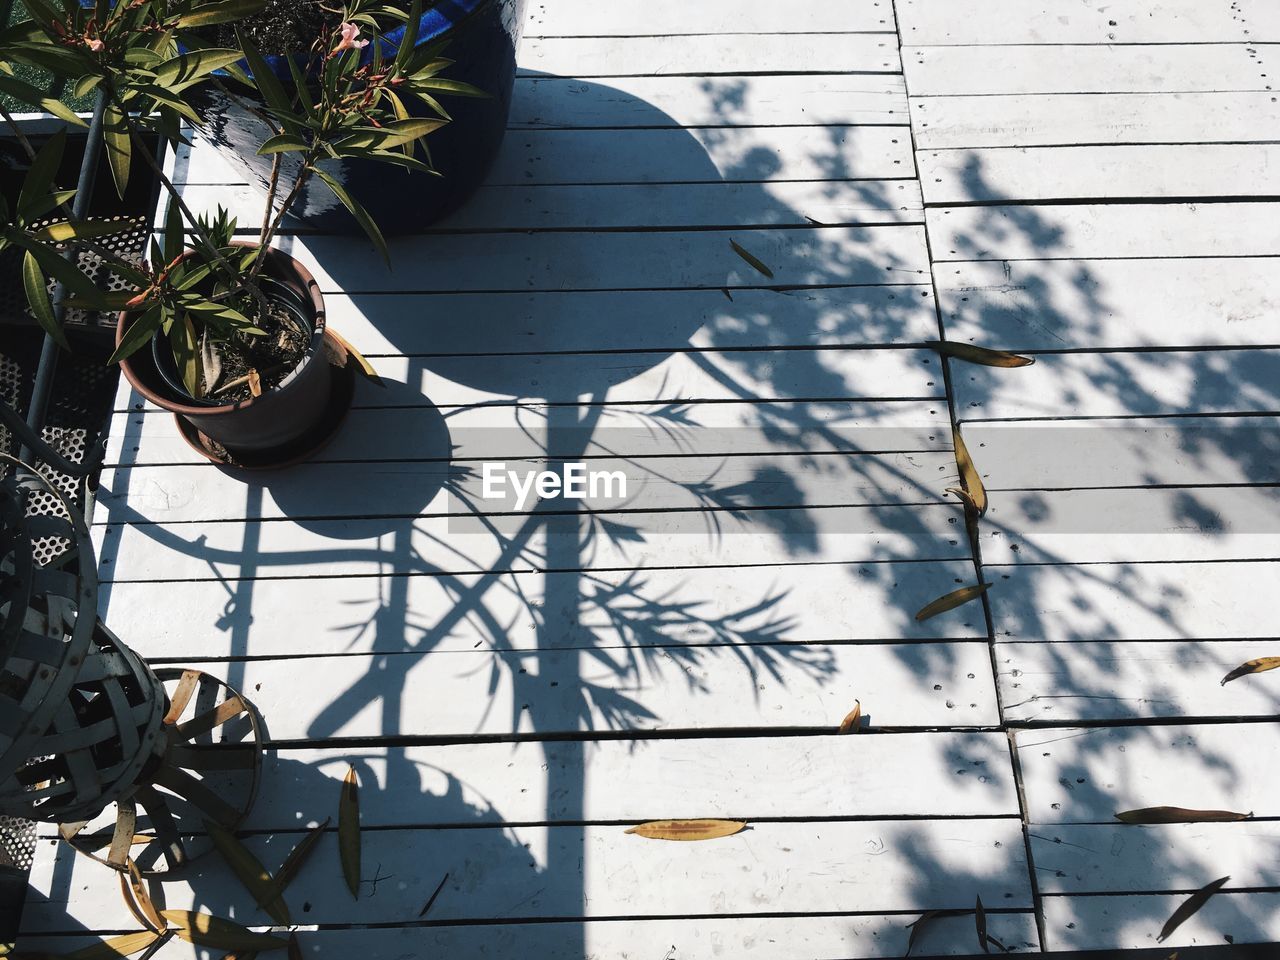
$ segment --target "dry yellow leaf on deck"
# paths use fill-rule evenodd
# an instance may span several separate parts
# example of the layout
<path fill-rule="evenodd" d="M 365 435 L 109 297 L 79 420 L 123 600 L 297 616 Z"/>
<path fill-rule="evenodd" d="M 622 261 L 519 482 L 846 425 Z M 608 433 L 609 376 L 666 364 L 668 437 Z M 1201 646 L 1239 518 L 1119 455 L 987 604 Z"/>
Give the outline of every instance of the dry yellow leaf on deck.
<path fill-rule="evenodd" d="M 693 819 L 691 820 L 662 820 L 643 823 L 626 830 L 626 834 L 632 834 L 651 839 L 682 841 L 710 840 L 733 835 L 746 828 L 746 822 L 715 819 Z"/>
<path fill-rule="evenodd" d="M 855 706 L 853 710 L 845 716 L 838 728 L 838 732 L 842 734 L 853 732 L 854 733 L 858 732 L 860 728 L 861 714 L 860 700 L 855 700 Z"/>
<path fill-rule="evenodd" d="M 1280 668 L 1280 657 L 1273 656 L 1250 660 L 1229 672 L 1221 681 L 1221 686 L 1242 676 L 1264 672 Z"/>
<path fill-rule="evenodd" d="M 943 596 L 927 604 L 915 614 L 915 619 L 920 622 L 960 606 L 973 600 L 990 588 L 991 584 L 979 584 L 964 587 Z"/>

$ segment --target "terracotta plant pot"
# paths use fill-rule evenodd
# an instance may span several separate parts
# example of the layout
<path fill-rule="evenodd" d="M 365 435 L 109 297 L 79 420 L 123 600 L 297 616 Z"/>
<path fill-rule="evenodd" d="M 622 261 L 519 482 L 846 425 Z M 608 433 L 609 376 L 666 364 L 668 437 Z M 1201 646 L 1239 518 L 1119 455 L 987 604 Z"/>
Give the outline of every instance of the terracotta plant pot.
<path fill-rule="evenodd" d="M 297 261 L 280 250 L 271 249 L 263 272 L 294 290 L 313 311 L 314 326 L 309 348 L 298 365 L 281 383 L 252 399 L 219 406 L 197 405 L 171 388 L 162 376 L 146 346 L 119 364 L 133 388 L 155 405 L 176 414 L 209 439 L 233 452 L 243 452 L 259 459 L 275 450 L 286 451 L 315 431 L 330 412 L 333 370 L 324 352 L 325 312 L 323 298 L 313 275 Z M 117 326 L 115 343 L 119 344 L 134 317 L 121 312 Z"/>

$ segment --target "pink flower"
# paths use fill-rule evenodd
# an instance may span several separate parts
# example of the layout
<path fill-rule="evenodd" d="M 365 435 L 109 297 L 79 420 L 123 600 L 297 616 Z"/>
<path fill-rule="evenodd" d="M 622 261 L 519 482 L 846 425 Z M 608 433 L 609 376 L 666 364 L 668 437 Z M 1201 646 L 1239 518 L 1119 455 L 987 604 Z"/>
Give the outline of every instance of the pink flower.
<path fill-rule="evenodd" d="M 341 37 L 337 45 L 330 54 L 330 59 L 348 49 L 362 49 L 370 43 L 369 39 L 357 40 L 360 30 L 357 24 L 345 21 L 341 26 Z"/>
<path fill-rule="evenodd" d="M 97 53 L 102 52 L 105 46 L 104 42 L 100 39 L 94 38 L 85 38 L 84 43 L 92 52 Z"/>

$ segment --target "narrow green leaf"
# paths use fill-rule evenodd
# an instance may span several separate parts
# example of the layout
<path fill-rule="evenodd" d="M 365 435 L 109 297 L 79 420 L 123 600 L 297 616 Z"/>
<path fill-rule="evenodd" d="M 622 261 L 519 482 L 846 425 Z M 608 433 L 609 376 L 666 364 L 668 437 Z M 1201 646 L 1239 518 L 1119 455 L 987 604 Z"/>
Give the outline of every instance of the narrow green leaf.
<path fill-rule="evenodd" d="M 185 28 L 206 26 L 235 21 L 260 13 L 266 7 L 266 0 L 223 0 L 223 2 L 204 4 L 179 18 L 177 26 Z"/>
<path fill-rule="evenodd" d="M 169 339 L 176 365 L 182 377 L 184 386 L 190 395 L 197 398 L 203 395 L 197 338 L 190 316 L 183 312 L 176 316 L 169 330 Z"/>
<path fill-rule="evenodd" d="M 243 845 L 233 833 L 214 821 L 205 820 L 205 827 L 217 850 L 256 901 L 277 923 L 288 925 L 290 920 L 287 908 L 273 891 L 271 875 L 254 854 Z"/>
<path fill-rule="evenodd" d="M 61 348 L 69 350 L 69 345 L 63 332 L 56 320 L 52 304 L 49 298 L 44 274 L 32 253 L 27 250 L 23 262 L 23 281 L 27 299 L 33 314 L 41 327 Z"/>
<path fill-rule="evenodd" d="M 0 80 L 0 92 L 28 105 L 36 107 L 65 121 L 81 127 L 86 126 L 85 122 L 69 107 L 55 98 L 49 97 L 35 87 L 15 77 L 3 76 Z"/>
<path fill-rule="evenodd" d="M 226 48 L 205 48 L 188 52 L 163 62 L 154 68 L 156 83 L 168 87 L 178 84 L 184 87 L 205 77 L 215 71 L 237 62 L 242 58 L 240 51 Z"/>
<path fill-rule="evenodd" d="M 774 279 L 773 271 L 755 256 L 746 250 L 735 241 L 731 239 L 730 242 L 732 249 L 747 263 L 760 273 L 769 279 Z"/>
<path fill-rule="evenodd" d="M 457 96 L 485 99 L 492 98 L 489 93 L 471 84 L 460 81 L 441 78 L 431 78 L 421 79 L 415 78 L 414 83 L 415 88 L 420 88 L 434 90 L 441 93 Z"/>
<path fill-rule="evenodd" d="M 126 121 L 116 104 L 108 104 L 103 115 L 103 133 L 109 164 L 118 194 L 123 199 L 128 184 L 131 155 L 131 139 Z"/>
<path fill-rule="evenodd" d="M 270 893 L 274 898 L 280 898 L 308 859 L 331 822 L 328 817 L 324 822 L 311 830 L 293 849 L 277 871 L 272 882 Z"/>
<path fill-rule="evenodd" d="M 270 107 L 277 112 L 277 116 L 286 126 L 286 130 L 291 125 L 283 118 L 292 116 L 292 105 L 282 85 L 269 65 L 257 48 L 237 26 L 236 35 L 243 52 L 255 85 Z"/>
<path fill-rule="evenodd" d="M 307 144 L 299 138 L 289 134 L 279 134 L 268 139 L 258 148 L 257 153 L 261 155 L 293 151 L 305 152 L 308 148 Z"/>
<path fill-rule="evenodd" d="M 358 900 L 359 894 L 361 863 L 361 841 L 357 774 L 355 768 L 351 766 L 344 780 L 340 793 L 338 834 L 340 855 L 344 877 L 352 896 Z"/>
<path fill-rule="evenodd" d="M 83 240 L 119 234 L 121 230 L 121 223 L 117 221 L 91 220 L 89 221 L 61 221 L 42 228 L 32 234 L 35 239 L 42 242 L 61 243 L 71 240 Z"/>
<path fill-rule="evenodd" d="M 152 307 L 134 320 L 127 328 L 121 342 L 108 360 L 109 364 L 116 363 L 132 354 L 149 342 L 153 336 L 160 328 L 164 318 L 159 308 Z"/>
<path fill-rule="evenodd" d="M 364 208 L 348 194 L 344 187 L 319 167 L 313 169 L 315 174 L 323 181 L 350 212 L 372 241 L 390 269 L 390 255 L 384 238 L 379 228 Z"/>
<path fill-rule="evenodd" d="M 164 265 L 155 265 L 167 267 L 175 262 L 182 253 L 184 248 L 184 223 L 181 208 L 174 199 L 170 197 L 166 214 L 163 255 Z"/>
<path fill-rule="evenodd" d="M 65 131 L 57 131 L 38 151 L 24 179 L 17 202 L 17 214 L 29 224 L 33 218 L 30 212 L 47 197 L 54 185 L 54 180 L 63 156 L 66 139 Z"/>
<path fill-rule="evenodd" d="M 422 5 L 421 0 L 413 0 L 408 13 L 404 33 L 394 63 L 397 70 L 402 71 L 406 68 L 416 46 L 422 11 Z"/>

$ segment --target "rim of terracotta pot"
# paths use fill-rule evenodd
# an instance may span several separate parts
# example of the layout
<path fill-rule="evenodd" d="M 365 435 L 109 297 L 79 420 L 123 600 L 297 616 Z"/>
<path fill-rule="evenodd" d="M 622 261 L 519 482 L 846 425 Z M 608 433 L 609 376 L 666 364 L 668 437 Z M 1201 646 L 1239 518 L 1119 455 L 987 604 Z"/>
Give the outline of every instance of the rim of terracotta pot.
<path fill-rule="evenodd" d="M 144 382 L 134 369 L 130 357 L 119 360 L 119 366 L 133 388 L 151 403 L 177 414 L 208 417 L 227 412 L 242 410 L 267 402 L 281 390 L 286 389 L 298 371 L 323 344 L 326 322 L 324 302 L 318 283 L 308 269 L 289 254 L 277 248 L 270 248 L 267 257 L 268 268 L 275 267 L 270 273 L 276 279 L 287 283 L 294 279 L 298 280 L 314 311 L 314 325 L 311 343 L 303 357 L 282 383 L 265 391 L 262 395 L 234 403 L 215 406 L 186 404 L 158 393 Z M 122 310 L 118 315 L 114 343 L 119 346 L 126 331 L 133 322 L 130 315 Z M 246 241 L 233 241 L 232 246 L 248 248 L 256 245 Z M 195 255 L 195 251 L 188 249 L 182 256 L 182 261 Z M 295 276 L 281 275 L 280 270 L 292 272 Z"/>

